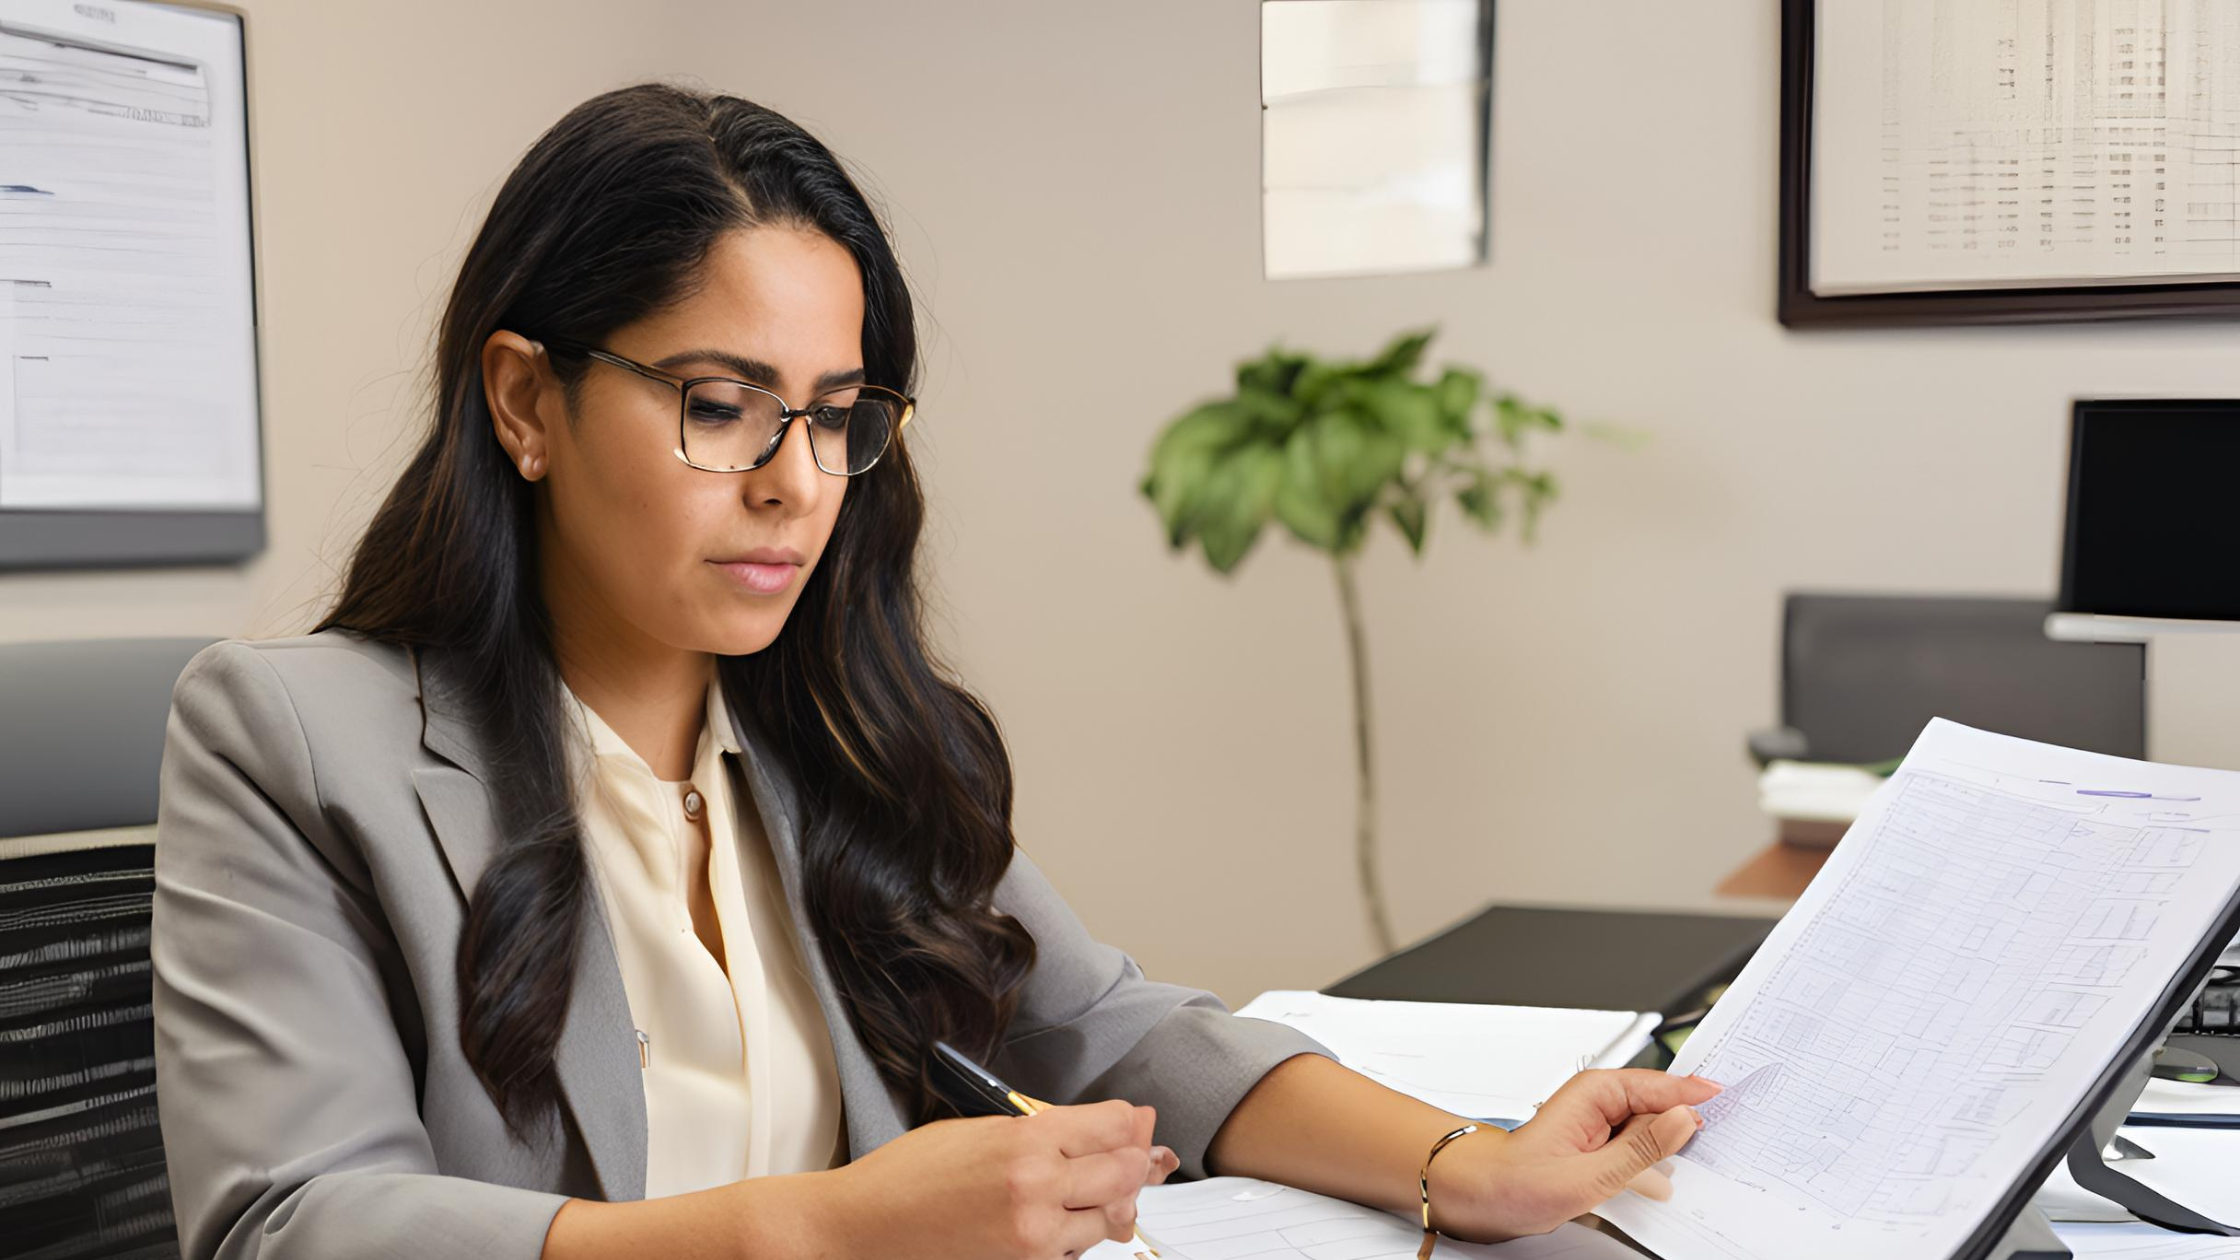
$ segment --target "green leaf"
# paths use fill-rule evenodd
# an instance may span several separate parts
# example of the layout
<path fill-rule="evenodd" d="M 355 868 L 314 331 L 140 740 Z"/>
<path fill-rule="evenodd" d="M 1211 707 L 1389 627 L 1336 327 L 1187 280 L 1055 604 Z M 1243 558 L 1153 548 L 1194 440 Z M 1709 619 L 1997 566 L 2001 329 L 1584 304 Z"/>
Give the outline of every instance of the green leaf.
<path fill-rule="evenodd" d="M 1336 550 L 1339 539 L 1339 516 L 1322 494 L 1320 469 L 1312 443 L 1302 434 L 1284 447 L 1281 478 L 1273 503 L 1274 515 L 1301 541 L 1324 551 Z"/>
<path fill-rule="evenodd" d="M 1342 526 L 1348 517 L 1364 515 L 1383 494 L 1384 489 L 1400 475 L 1408 449 L 1398 437 L 1374 427 L 1350 410 L 1326 412 L 1303 425 L 1292 441 L 1309 445 L 1317 473 L 1316 484 L 1320 501 L 1335 512 Z"/>
<path fill-rule="evenodd" d="M 1519 488 L 1524 515 L 1521 531 L 1522 540 L 1528 544 L 1536 540 L 1538 522 L 1545 507 L 1555 499 L 1557 492 L 1556 483 L 1550 473 L 1527 473 L 1520 469 L 1508 469 L 1505 478 Z"/>
<path fill-rule="evenodd" d="M 1138 488 L 1155 505 L 1171 546 L 1178 548 L 1188 542 L 1190 520 L 1195 513 L 1208 475 L 1217 460 L 1244 436 L 1244 416 L 1232 401 L 1219 401 L 1197 407 L 1171 423 L 1154 445 L 1148 472 Z"/>
<path fill-rule="evenodd" d="M 1365 538 L 1369 519 L 1368 511 L 1364 508 L 1340 514 L 1336 550 L 1340 556 L 1359 552 Z"/>
<path fill-rule="evenodd" d="M 1490 478 L 1481 471 L 1456 492 L 1456 500 L 1466 516 L 1488 532 L 1497 531 L 1502 517 L 1501 507 L 1495 495 L 1495 487 Z"/>
<path fill-rule="evenodd" d="M 1471 435 L 1470 420 L 1483 391 L 1483 377 L 1477 371 L 1450 367 L 1445 370 L 1434 388 L 1439 409 L 1448 431 L 1458 438 L 1466 438 Z"/>
<path fill-rule="evenodd" d="M 1504 444 L 1512 448 L 1517 447 L 1529 422 L 1527 409 L 1515 395 L 1504 393 L 1495 397 L 1494 406 L 1497 433 Z"/>
<path fill-rule="evenodd" d="M 1437 388 L 1399 380 L 1380 380 L 1363 387 L 1360 405 L 1382 430 L 1399 438 L 1407 449 L 1431 453 L 1441 451 L 1454 444 L 1454 435 L 1446 426 Z"/>
<path fill-rule="evenodd" d="M 1560 414 L 1551 409 L 1533 406 L 1506 392 L 1495 399 L 1497 430 L 1502 441 L 1512 449 L 1518 449 L 1527 433 L 1534 429 L 1542 429 L 1552 432 L 1561 432 L 1566 425 Z"/>
<path fill-rule="evenodd" d="M 1294 382 L 1311 361 L 1308 356 L 1272 346 L 1262 357 L 1241 362 L 1237 367 L 1236 378 L 1239 391 L 1256 390 L 1279 396 L 1288 396 L 1292 393 Z"/>
<path fill-rule="evenodd" d="M 1364 428 L 1360 447 L 1348 469 L 1347 487 L 1349 492 L 1347 506 L 1365 510 L 1384 497 L 1387 488 L 1400 479 L 1408 451 L 1407 444 L 1394 434 Z"/>
<path fill-rule="evenodd" d="M 1292 382 L 1290 394 L 1304 410 L 1312 411 L 1321 405 L 1334 385 L 1347 379 L 1349 374 L 1335 365 L 1319 361 L 1311 361 L 1303 368 Z"/>
<path fill-rule="evenodd" d="M 1207 478 L 1202 509 L 1197 519 L 1198 536 L 1209 564 L 1219 573 L 1232 572 L 1252 548 L 1270 514 L 1282 473 L 1282 451 L 1272 446 L 1243 446 L 1216 465 Z"/>
<path fill-rule="evenodd" d="M 1428 510 L 1427 504 L 1420 498 L 1410 495 L 1391 504 L 1388 509 L 1391 518 L 1408 542 L 1413 553 L 1418 556 L 1422 554 L 1427 526 Z"/>
<path fill-rule="evenodd" d="M 1366 367 L 1373 374 L 1404 376 L 1414 370 L 1419 364 L 1426 348 L 1437 332 L 1436 326 L 1401 334 L 1389 343 Z"/>
<path fill-rule="evenodd" d="M 1608 443 L 1628 451 L 1636 451 L 1646 448 L 1653 439 L 1653 435 L 1648 431 L 1602 422 L 1586 422 L 1577 431 L 1591 440 Z"/>
<path fill-rule="evenodd" d="M 1359 420 L 1348 412 L 1331 412 L 1320 415 L 1303 427 L 1294 441 L 1305 441 L 1311 452 L 1316 472 L 1316 482 L 1321 500 L 1340 515 L 1358 498 L 1354 490 L 1354 470 L 1360 461 L 1367 443 L 1367 430 Z"/>
<path fill-rule="evenodd" d="M 1246 387 L 1239 390 L 1232 403 L 1244 436 L 1280 442 L 1290 434 L 1307 413 L 1306 407 L 1297 399 L 1289 395 L 1273 393 L 1257 387 Z"/>

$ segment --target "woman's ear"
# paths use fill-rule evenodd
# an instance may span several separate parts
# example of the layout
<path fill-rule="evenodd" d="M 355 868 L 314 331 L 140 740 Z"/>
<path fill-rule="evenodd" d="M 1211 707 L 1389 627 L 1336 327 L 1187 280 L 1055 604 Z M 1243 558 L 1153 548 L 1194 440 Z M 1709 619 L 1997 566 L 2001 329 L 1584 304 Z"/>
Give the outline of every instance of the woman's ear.
<path fill-rule="evenodd" d="M 545 368 L 543 347 L 511 331 L 501 330 L 492 333 L 483 346 L 481 357 L 483 389 L 496 437 L 525 479 L 535 481 L 545 473 L 548 457 L 546 413 L 555 394 L 552 378 Z"/>

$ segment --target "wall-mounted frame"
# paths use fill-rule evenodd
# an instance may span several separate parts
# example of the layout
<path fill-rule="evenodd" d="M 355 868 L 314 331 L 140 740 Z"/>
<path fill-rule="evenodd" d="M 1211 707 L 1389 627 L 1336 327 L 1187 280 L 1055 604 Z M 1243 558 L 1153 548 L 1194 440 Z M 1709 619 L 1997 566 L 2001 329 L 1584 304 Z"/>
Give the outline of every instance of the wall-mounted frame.
<path fill-rule="evenodd" d="M 1404 273 L 1485 265 L 1489 257 L 1494 0 L 1261 0 L 1262 274 L 1272 280 Z"/>
<path fill-rule="evenodd" d="M 1777 314 L 1785 326 L 1904 325 L 2240 316 L 2240 120 L 2240 6 L 2195 0 L 2141 7 L 2126 27 L 2113 16 L 2077 30 L 2071 5 L 1987 5 L 1964 0 L 1782 0 Z"/>
<path fill-rule="evenodd" d="M 0 279 L 0 569 L 186 564 L 238 560 L 263 550 L 265 534 L 245 19 L 238 7 L 195 0 L 0 0 L 0 70 L 11 72 L 0 125 L 9 142 L 9 170 L 0 177 L 0 243 L 10 261 Z"/>

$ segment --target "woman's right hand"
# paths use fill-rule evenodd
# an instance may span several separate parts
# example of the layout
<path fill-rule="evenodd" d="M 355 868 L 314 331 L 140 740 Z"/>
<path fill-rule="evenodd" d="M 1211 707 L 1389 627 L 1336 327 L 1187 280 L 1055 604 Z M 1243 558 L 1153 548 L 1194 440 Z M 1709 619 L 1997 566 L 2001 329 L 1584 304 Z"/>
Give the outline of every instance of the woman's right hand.
<path fill-rule="evenodd" d="M 1152 1145 L 1154 1109 L 1118 1100 L 1088 1105 L 1055 1107 L 1027 1117 L 986 1117 L 938 1121 L 912 1130 L 831 1174 L 838 1188 L 834 1226 L 841 1254 L 981 1260 L 1066 1260 L 1105 1239 L 1124 1241 L 1132 1237 L 1138 1191 L 1173 1169 L 1174 1155 Z"/>

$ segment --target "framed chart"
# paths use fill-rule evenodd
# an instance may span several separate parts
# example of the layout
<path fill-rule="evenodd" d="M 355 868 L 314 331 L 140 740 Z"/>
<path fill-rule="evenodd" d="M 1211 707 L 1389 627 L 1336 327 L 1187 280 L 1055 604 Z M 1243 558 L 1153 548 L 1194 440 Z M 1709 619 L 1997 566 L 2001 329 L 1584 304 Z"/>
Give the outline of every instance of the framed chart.
<path fill-rule="evenodd" d="M 2212 0 L 1783 0 L 1778 317 L 1787 325 L 2009 322 L 2240 315 L 2240 3 Z"/>
<path fill-rule="evenodd" d="M 195 563 L 238 559 L 263 549 L 264 526 L 243 18 L 225 6 L 117 0 L 0 0 L 0 261 L 0 568 Z"/>

